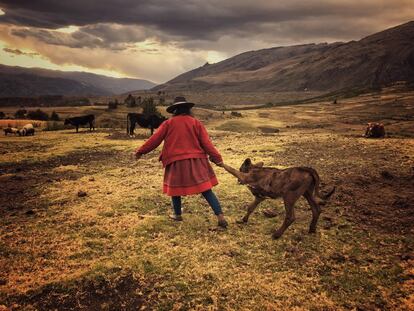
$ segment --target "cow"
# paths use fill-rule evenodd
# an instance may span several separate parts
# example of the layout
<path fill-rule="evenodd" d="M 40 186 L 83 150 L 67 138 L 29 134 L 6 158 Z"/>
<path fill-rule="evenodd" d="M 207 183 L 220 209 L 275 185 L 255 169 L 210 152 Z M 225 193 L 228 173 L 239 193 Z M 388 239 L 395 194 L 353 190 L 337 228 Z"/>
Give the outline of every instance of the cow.
<path fill-rule="evenodd" d="M 15 135 L 19 134 L 19 130 L 16 128 L 10 127 L 10 126 L 4 129 L 4 131 L 5 136 L 7 136 L 9 134 L 15 134 Z"/>
<path fill-rule="evenodd" d="M 80 116 L 68 118 L 65 119 L 64 124 L 65 125 L 72 125 L 76 127 L 76 133 L 78 133 L 79 126 L 89 124 L 90 131 L 95 130 L 94 121 L 95 121 L 95 117 L 93 114 L 89 114 L 89 115 Z"/>
<path fill-rule="evenodd" d="M 316 233 L 316 228 L 321 209 L 316 199 L 316 197 L 326 200 L 335 192 L 335 186 L 331 191 L 325 195 L 319 194 L 319 175 L 313 168 L 305 167 L 295 167 L 284 169 L 278 169 L 270 167 L 263 167 L 263 161 L 254 165 L 248 157 L 243 163 L 238 171 L 224 163 L 218 164 L 231 174 L 238 178 L 239 182 L 246 185 L 256 199 L 248 206 L 246 214 L 238 223 L 247 223 L 250 215 L 262 201 L 268 198 L 275 199 L 281 197 L 283 198 L 285 207 L 285 218 L 282 226 L 274 231 L 272 237 L 276 239 L 282 236 L 284 232 L 295 220 L 294 207 L 297 200 L 303 195 L 311 207 L 312 215 L 312 219 L 309 229 L 309 233 Z"/>
<path fill-rule="evenodd" d="M 29 136 L 29 135 L 33 136 L 35 134 L 35 130 L 33 124 L 26 124 L 23 128 L 18 131 L 19 136 Z"/>
<path fill-rule="evenodd" d="M 127 118 L 127 134 L 131 136 L 135 134 L 134 133 L 135 127 L 137 122 L 140 127 L 151 129 L 151 135 L 153 134 L 154 130 L 158 128 L 167 118 L 154 114 L 146 116 L 146 115 L 139 113 L 128 113 Z"/>
<path fill-rule="evenodd" d="M 381 123 L 367 123 L 366 131 L 364 137 L 369 138 L 384 138 L 385 136 L 385 129 L 383 124 Z"/>

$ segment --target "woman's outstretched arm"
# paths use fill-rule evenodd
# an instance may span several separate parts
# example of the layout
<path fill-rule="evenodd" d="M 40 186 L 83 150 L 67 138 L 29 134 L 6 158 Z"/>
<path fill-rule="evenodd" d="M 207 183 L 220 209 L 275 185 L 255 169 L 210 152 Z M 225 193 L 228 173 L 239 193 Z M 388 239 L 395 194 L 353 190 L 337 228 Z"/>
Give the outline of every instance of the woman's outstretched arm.
<path fill-rule="evenodd" d="M 135 150 L 136 157 L 139 158 L 140 155 L 149 153 L 150 152 L 158 147 L 164 139 L 167 132 L 168 126 L 166 121 L 164 121 L 155 133 L 140 147 Z"/>

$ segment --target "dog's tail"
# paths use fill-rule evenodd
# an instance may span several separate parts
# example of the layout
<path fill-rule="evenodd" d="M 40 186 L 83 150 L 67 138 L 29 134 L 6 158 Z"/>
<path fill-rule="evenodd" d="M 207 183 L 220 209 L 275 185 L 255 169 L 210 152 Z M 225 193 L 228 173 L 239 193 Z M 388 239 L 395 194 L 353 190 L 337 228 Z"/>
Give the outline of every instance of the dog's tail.
<path fill-rule="evenodd" d="M 307 167 L 303 169 L 310 173 L 314 180 L 315 186 L 314 190 L 316 195 L 316 196 L 325 201 L 329 199 L 332 196 L 336 189 L 335 185 L 329 192 L 325 194 L 321 194 L 320 191 L 320 178 L 316 170 L 312 168 Z"/>

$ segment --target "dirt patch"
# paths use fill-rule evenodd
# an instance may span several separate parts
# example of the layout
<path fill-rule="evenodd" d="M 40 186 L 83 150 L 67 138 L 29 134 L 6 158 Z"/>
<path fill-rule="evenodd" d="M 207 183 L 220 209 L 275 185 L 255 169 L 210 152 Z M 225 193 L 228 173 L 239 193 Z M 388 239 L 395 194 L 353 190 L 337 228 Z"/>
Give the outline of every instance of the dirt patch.
<path fill-rule="evenodd" d="M 128 160 L 128 156 L 119 151 L 107 150 L 81 150 L 62 156 L 54 157 L 44 161 L 34 162 L 4 163 L 0 164 L 0 180 L 2 186 L 0 192 L 0 202 L 2 202 L 0 213 L 11 211 L 30 211 L 48 208 L 48 202 L 42 198 L 41 194 L 50 184 L 64 180 L 76 180 L 84 176 L 98 172 L 102 163 L 106 164 L 110 163 L 115 167 L 118 165 L 124 165 Z"/>
<path fill-rule="evenodd" d="M 279 129 L 272 127 L 261 126 L 257 128 L 263 133 L 278 133 L 280 132 Z"/>
<path fill-rule="evenodd" d="M 119 269 L 115 269 L 110 276 L 102 275 L 91 277 L 86 277 L 73 281 L 65 283 L 54 283 L 46 285 L 36 290 L 30 291 L 24 295 L 10 296 L 6 298 L 6 303 L 10 310 L 25 310 L 33 308 L 39 310 L 138 310 L 145 309 L 150 301 L 156 296 L 149 285 L 131 272 L 119 271 Z"/>
<path fill-rule="evenodd" d="M 78 151 L 69 153 L 63 156 L 59 156 L 53 157 L 43 161 L 24 161 L 16 163 L 0 163 L 0 174 L 11 173 L 24 173 L 30 171 L 41 171 L 50 170 L 59 166 L 80 165 L 94 161 L 94 162 L 105 161 L 119 155 L 120 152 L 115 151 L 111 150 L 89 149 L 84 150 L 78 150 Z"/>
<path fill-rule="evenodd" d="M 363 227 L 372 230 L 398 234 L 408 234 L 412 229 L 412 225 L 414 222 L 414 179 L 410 176 L 401 174 L 392 179 L 387 179 L 383 177 L 373 178 L 369 178 L 359 177 L 350 179 L 351 184 L 345 185 L 344 190 L 348 193 L 352 193 L 355 198 L 353 208 L 348 210 L 347 214 L 349 219 Z M 366 194 L 379 193 L 375 196 Z"/>
<path fill-rule="evenodd" d="M 322 140 L 315 138 L 297 142 L 287 145 L 285 149 L 275 154 L 275 164 L 286 166 L 310 166 L 316 168 L 320 175 L 323 183 L 327 185 L 337 184 L 338 188 L 331 203 L 344 209 L 346 218 L 362 227 L 392 233 L 410 232 L 414 219 L 414 179 L 409 157 L 395 150 L 392 154 L 394 158 L 390 162 L 390 150 L 397 149 L 397 145 L 391 140 L 383 140 L 377 144 L 388 144 L 378 149 L 376 142 L 369 144 L 363 138 L 345 137 L 341 139 Z"/>
<path fill-rule="evenodd" d="M 258 130 L 249 123 L 250 122 L 231 120 L 233 121 L 229 121 L 225 122 L 216 128 L 218 130 L 241 133 L 244 132 L 254 132 Z"/>

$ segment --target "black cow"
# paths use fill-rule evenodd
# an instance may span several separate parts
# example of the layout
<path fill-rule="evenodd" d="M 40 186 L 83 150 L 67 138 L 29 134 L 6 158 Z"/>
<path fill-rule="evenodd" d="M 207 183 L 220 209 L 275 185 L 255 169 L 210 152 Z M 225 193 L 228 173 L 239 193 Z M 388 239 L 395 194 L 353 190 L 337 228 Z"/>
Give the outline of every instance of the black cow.
<path fill-rule="evenodd" d="M 127 134 L 130 135 L 134 135 L 134 133 L 135 127 L 137 122 L 140 127 L 151 129 L 151 135 L 153 134 L 154 130 L 158 128 L 167 118 L 155 114 L 147 116 L 143 114 L 139 113 L 128 113 L 127 118 Z"/>
<path fill-rule="evenodd" d="M 90 130 L 90 131 L 95 130 L 94 124 L 95 118 L 95 116 L 91 114 L 89 115 L 87 115 L 69 118 L 65 119 L 64 124 L 64 125 L 68 125 L 68 124 L 72 125 L 76 127 L 76 132 L 78 132 L 78 129 L 80 125 L 84 125 L 89 124 Z"/>

